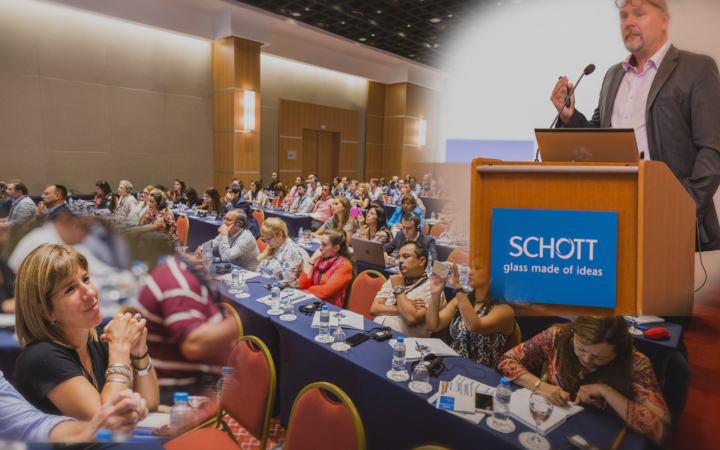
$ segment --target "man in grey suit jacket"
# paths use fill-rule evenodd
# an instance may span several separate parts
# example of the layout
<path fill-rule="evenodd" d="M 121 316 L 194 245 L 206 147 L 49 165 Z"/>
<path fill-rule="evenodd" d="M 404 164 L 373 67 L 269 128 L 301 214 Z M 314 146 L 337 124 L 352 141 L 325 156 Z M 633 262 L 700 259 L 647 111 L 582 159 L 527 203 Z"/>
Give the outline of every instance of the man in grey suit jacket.
<path fill-rule="evenodd" d="M 671 20 L 664 0 L 619 0 L 622 37 L 626 48 L 633 54 L 627 60 L 610 68 L 605 77 L 600 95 L 599 106 L 590 120 L 574 108 L 574 95 L 570 107 L 561 114 L 562 126 L 569 128 L 601 127 L 606 128 L 634 128 L 639 150 L 645 159 L 661 161 L 667 165 L 696 203 L 696 215 L 699 227 L 699 246 L 703 251 L 720 249 L 720 227 L 713 199 L 720 183 L 720 76 L 717 65 L 711 57 L 678 50 L 669 43 L 667 31 Z M 564 76 L 557 84 L 551 98 L 559 110 L 572 86 Z"/>
<path fill-rule="evenodd" d="M 10 212 L 6 219 L 0 219 L 0 225 L 9 226 L 16 228 L 20 228 L 32 220 L 38 213 L 38 208 L 28 195 L 28 188 L 21 180 L 13 180 L 8 183 L 6 190 L 7 196 L 13 200 Z"/>

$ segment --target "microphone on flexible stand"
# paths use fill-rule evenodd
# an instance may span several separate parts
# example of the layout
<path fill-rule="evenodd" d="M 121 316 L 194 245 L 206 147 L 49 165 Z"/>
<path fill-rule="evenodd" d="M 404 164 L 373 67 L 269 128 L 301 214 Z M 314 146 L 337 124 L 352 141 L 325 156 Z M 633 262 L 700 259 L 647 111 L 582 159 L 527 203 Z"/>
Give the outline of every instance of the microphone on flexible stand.
<path fill-rule="evenodd" d="M 594 64 L 590 64 L 585 68 L 583 73 L 578 80 L 574 86 L 571 92 L 569 92 L 564 103 L 551 125 L 550 128 L 554 128 L 560 116 L 566 107 L 569 108 L 572 104 L 571 102 L 572 96 L 580 83 L 584 76 L 592 74 L 595 71 L 596 67 Z M 539 162 L 539 147 L 536 152 L 535 162 Z"/>

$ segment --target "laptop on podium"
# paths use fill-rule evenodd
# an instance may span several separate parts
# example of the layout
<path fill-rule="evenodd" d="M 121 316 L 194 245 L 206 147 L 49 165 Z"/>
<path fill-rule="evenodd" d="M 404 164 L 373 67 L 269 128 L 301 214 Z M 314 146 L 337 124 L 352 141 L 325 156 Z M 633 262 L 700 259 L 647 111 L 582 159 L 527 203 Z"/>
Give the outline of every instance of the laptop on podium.
<path fill-rule="evenodd" d="M 357 261 L 381 267 L 389 268 L 394 266 L 397 264 L 385 261 L 385 253 L 383 248 L 383 244 L 375 241 L 352 237 L 353 255 Z"/>
<path fill-rule="evenodd" d="M 639 163 L 640 159 L 634 129 L 580 128 L 561 128 L 559 129 L 535 129 L 536 136 L 543 162 L 613 163 Z"/>

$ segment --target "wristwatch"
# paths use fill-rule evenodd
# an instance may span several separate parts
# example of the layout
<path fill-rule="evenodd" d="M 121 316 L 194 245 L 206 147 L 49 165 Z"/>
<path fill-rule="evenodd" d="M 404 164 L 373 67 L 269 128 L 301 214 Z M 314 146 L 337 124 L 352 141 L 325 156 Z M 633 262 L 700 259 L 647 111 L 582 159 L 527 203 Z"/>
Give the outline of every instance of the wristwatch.
<path fill-rule="evenodd" d="M 397 286 L 393 291 L 394 295 L 396 296 L 402 293 L 404 293 L 404 288 L 401 286 Z"/>
<path fill-rule="evenodd" d="M 151 369 L 152 369 L 152 361 L 150 357 L 148 357 L 148 364 L 146 368 L 142 370 L 139 370 L 133 366 L 133 367 L 138 375 L 138 376 L 142 377 L 147 375 L 149 374 Z"/>
<path fill-rule="evenodd" d="M 461 286 L 460 288 L 454 289 L 454 295 L 457 295 L 458 293 L 462 293 L 466 294 L 466 292 L 465 288 Z"/>

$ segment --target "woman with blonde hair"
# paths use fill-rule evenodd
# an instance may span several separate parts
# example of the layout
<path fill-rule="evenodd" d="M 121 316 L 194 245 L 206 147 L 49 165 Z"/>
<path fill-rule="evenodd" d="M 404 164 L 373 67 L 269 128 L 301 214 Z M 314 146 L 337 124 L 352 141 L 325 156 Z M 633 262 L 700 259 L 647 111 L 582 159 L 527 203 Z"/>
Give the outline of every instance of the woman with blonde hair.
<path fill-rule="evenodd" d="M 571 401 L 577 404 L 583 403 L 619 416 L 629 428 L 657 443 L 662 443 L 670 428 L 671 419 L 649 359 L 634 348 L 633 339 L 623 316 L 590 317 L 583 315 L 570 322 L 553 326 L 506 353 L 499 361 L 498 370 L 516 384 L 529 389 L 545 392 L 558 405 L 564 405 Z M 541 380 L 529 371 L 542 365 L 547 362 L 547 369 Z"/>
<path fill-rule="evenodd" d="M 306 263 L 299 281 L 298 287 L 326 302 L 342 308 L 344 303 L 346 290 L 356 272 L 355 260 L 349 251 L 346 233 L 340 230 L 331 229 L 322 234 L 320 247 Z"/>
<path fill-rule="evenodd" d="M 347 197 L 340 196 L 333 199 L 333 215 L 314 233 L 314 237 L 318 238 L 322 236 L 325 231 L 331 229 L 337 229 L 342 230 L 348 233 L 348 238 L 352 236 L 357 229 L 357 221 L 350 221 L 351 205 Z"/>
<path fill-rule="evenodd" d="M 308 257 L 307 253 L 288 237 L 287 225 L 280 218 L 268 218 L 263 223 L 260 234 L 262 239 L 267 245 L 265 249 L 258 257 L 260 264 L 257 269 L 258 273 L 279 283 L 287 283 L 290 287 L 297 288 L 298 280 L 302 271 L 304 262 Z"/>
<path fill-rule="evenodd" d="M 119 314 L 105 327 L 103 335 L 99 340 L 95 329 L 102 321 L 97 291 L 88 274 L 88 264 L 84 256 L 68 245 L 43 245 L 34 250 L 21 264 L 16 282 L 16 329 L 19 341 L 25 346 L 16 364 L 13 380 L 19 392 L 35 407 L 47 414 L 64 415 L 80 420 L 90 420 L 100 407 L 120 391 L 131 389 L 143 397 L 151 411 L 157 409 L 159 402 L 158 382 L 148 352 L 146 341 L 146 320 L 138 315 Z"/>
<path fill-rule="evenodd" d="M 142 201 L 133 206 L 127 216 L 128 219 L 138 220 L 147 213 L 148 203 L 148 196 L 156 187 L 149 185 L 144 187 L 141 193 L 142 197 Z"/>
<path fill-rule="evenodd" d="M 359 183 L 357 190 L 357 195 L 352 201 L 352 206 L 359 209 L 368 209 L 371 201 L 369 194 L 370 190 L 368 184 L 364 183 Z"/>

